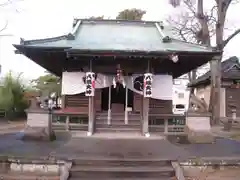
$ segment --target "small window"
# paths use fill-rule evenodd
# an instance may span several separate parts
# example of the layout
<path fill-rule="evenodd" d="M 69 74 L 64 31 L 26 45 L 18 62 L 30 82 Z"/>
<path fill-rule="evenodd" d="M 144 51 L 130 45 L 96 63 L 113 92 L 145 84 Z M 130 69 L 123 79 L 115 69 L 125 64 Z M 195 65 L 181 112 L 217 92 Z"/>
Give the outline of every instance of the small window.
<path fill-rule="evenodd" d="M 185 107 L 185 105 L 181 104 L 177 104 L 176 107 L 176 109 L 184 109 Z"/>

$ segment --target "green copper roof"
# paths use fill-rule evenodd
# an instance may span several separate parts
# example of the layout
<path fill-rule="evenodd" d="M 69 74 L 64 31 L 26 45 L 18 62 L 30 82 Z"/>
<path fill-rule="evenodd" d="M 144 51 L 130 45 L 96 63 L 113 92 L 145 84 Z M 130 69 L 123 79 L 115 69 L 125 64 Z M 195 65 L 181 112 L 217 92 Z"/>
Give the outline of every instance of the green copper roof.
<path fill-rule="evenodd" d="M 155 51 L 163 52 L 172 51 L 195 52 L 212 52 L 213 50 L 209 48 L 195 44 L 188 43 L 172 38 L 171 33 L 171 28 L 163 26 L 161 22 L 132 21 L 106 20 L 75 20 L 72 32 L 67 35 L 62 36 L 58 37 L 39 40 L 22 41 L 21 45 L 33 47 L 58 47 L 69 48 L 75 50 L 102 50 L 135 51 L 144 51 L 148 52 Z"/>

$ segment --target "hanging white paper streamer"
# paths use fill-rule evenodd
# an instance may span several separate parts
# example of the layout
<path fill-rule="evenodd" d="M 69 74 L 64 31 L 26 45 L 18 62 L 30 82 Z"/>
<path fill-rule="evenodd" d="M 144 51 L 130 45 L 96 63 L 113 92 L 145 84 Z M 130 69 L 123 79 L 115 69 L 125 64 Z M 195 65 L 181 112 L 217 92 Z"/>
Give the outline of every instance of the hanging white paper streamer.
<path fill-rule="evenodd" d="M 85 85 L 83 81 L 83 77 L 85 76 L 85 72 L 63 72 L 62 79 L 62 94 L 68 95 L 72 95 L 81 93 L 85 92 Z M 153 75 L 152 94 L 152 98 L 156 99 L 167 100 L 172 100 L 173 79 L 171 75 Z M 108 87 L 112 85 L 113 76 L 107 76 L 103 74 L 102 74 L 97 73 L 97 78 L 95 82 L 95 87 L 96 89 Z M 131 76 L 124 77 L 127 88 L 139 94 L 143 95 L 143 92 L 135 89 L 134 86 L 133 81 L 139 76 L 143 76 L 138 74 L 135 74 Z"/>

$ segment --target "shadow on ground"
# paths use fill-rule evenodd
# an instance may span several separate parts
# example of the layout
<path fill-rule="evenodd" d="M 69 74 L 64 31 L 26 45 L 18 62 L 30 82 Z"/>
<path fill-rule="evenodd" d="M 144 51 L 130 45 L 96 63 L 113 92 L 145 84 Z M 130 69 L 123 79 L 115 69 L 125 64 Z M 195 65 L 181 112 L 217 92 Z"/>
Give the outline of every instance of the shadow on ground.
<path fill-rule="evenodd" d="M 223 156 L 225 157 L 236 156 L 240 157 L 240 142 L 235 140 L 231 140 L 226 138 L 216 138 L 216 142 L 212 144 L 197 144 L 179 145 L 179 146 L 186 150 L 189 154 L 190 156 L 205 157 L 219 157 Z"/>
<path fill-rule="evenodd" d="M 57 138 L 57 140 L 53 142 L 47 142 L 23 141 L 19 139 L 19 133 L 12 133 L 4 134 L 0 135 L 0 155 L 13 156 L 47 156 L 54 150 L 61 147 L 71 139 L 71 134 L 70 134 L 66 132 L 56 132 Z"/>
<path fill-rule="evenodd" d="M 160 139 L 103 139 L 84 137 L 72 137 L 70 133 L 66 132 L 56 132 L 57 140 L 53 142 L 25 142 L 18 139 L 19 134 L 13 133 L 0 135 L 0 156 L 23 157 L 23 156 L 34 157 L 48 158 L 49 156 L 61 159 L 90 158 L 117 158 L 121 159 L 126 158 L 135 158 L 162 159 L 183 160 L 194 157 L 240 157 L 240 142 L 222 138 L 218 138 L 214 144 L 195 144 L 179 145 L 173 144 L 166 140 Z"/>

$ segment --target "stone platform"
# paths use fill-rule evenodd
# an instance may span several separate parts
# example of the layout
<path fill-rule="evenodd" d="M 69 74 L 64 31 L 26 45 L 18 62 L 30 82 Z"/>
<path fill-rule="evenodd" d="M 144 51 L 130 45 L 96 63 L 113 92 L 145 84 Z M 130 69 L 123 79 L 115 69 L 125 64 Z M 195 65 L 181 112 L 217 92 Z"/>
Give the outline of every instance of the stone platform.
<path fill-rule="evenodd" d="M 91 137 L 85 136 L 87 135 L 78 136 L 74 133 L 64 131 L 56 132 L 57 140 L 52 142 L 21 141 L 23 140 L 17 140 L 21 133 L 12 133 L 0 135 L 0 161 L 5 162 L 10 159 L 14 159 L 20 162 L 28 163 L 41 161 L 46 163 L 69 162 L 77 163 L 78 162 L 86 162 L 86 164 L 75 166 L 69 171 L 76 177 L 89 177 L 92 173 L 88 172 L 100 172 L 103 179 L 109 175 L 105 170 L 110 168 L 112 172 L 112 176 L 117 174 L 126 177 L 132 177 L 139 167 L 143 164 L 161 164 L 161 167 L 148 168 L 144 166 L 141 175 L 154 177 L 161 175 L 166 176 L 168 180 L 174 174 L 169 164 L 170 161 L 185 161 L 189 159 L 204 158 L 225 158 L 223 159 L 229 158 L 240 159 L 240 142 L 235 141 L 222 138 L 217 138 L 215 144 L 187 144 L 183 145 L 177 144 L 173 144 L 167 140 L 159 137 L 144 138 L 141 136 L 137 136 L 127 138 L 126 133 L 123 139 L 120 135 L 108 134 L 102 134 L 100 137 L 97 135 Z M 120 163 L 127 164 L 133 168 L 129 170 L 123 167 Z M 93 168 L 87 168 L 83 171 L 79 172 L 78 169 L 84 167 L 94 165 Z M 101 166 L 96 167 L 96 161 Z M 104 138 L 106 137 L 111 135 L 111 138 Z M 94 161 L 95 162 L 91 165 L 88 164 L 90 163 Z"/>
<path fill-rule="evenodd" d="M 66 158 L 89 157 L 118 157 L 122 158 L 126 157 L 143 158 L 157 158 L 161 159 L 163 158 L 178 159 L 176 158 L 184 159 L 194 157 L 240 157 L 240 142 L 223 138 L 216 138 L 216 142 L 212 144 L 172 144 L 167 140 L 160 137 L 144 138 L 126 138 L 128 137 L 120 138 L 114 138 L 114 134 L 108 139 L 104 138 L 106 134 L 99 138 L 95 136 L 90 137 L 84 136 L 78 136 L 74 133 L 63 131 L 56 131 L 57 140 L 52 142 L 40 142 L 32 141 L 26 142 L 19 139 L 21 132 L 14 132 L 2 134 L 0 136 L 0 156 L 19 157 L 41 157 L 45 159 L 50 158 Z"/>

